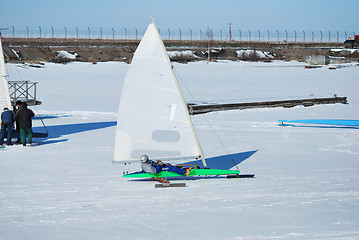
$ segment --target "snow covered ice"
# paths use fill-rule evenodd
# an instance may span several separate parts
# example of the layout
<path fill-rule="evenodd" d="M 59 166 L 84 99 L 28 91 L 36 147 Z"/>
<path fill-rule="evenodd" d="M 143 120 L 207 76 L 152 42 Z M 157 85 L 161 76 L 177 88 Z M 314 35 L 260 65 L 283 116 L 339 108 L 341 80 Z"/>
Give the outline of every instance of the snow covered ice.
<path fill-rule="evenodd" d="M 232 62 L 173 64 L 187 102 L 241 102 L 320 97 L 347 96 L 349 104 L 321 105 L 310 107 L 279 108 L 218 112 L 192 117 L 203 150 L 207 157 L 250 151 L 258 151 L 238 166 L 243 173 L 257 174 L 255 179 L 221 179 L 186 181 L 187 188 L 155 189 L 154 182 L 129 181 L 121 177 L 123 171 L 138 171 L 141 166 L 134 164 L 126 168 L 112 163 L 118 103 L 123 80 L 129 65 L 117 62 L 95 63 L 46 64 L 44 68 L 21 68 L 14 64 L 6 64 L 9 80 L 25 79 L 39 82 L 38 93 L 42 105 L 30 108 L 38 115 L 42 116 L 49 131 L 49 137 L 45 139 L 34 139 L 36 145 L 32 147 L 12 146 L 0 151 L 0 239 L 275 239 L 359 239 L 359 129 L 348 128 L 278 127 L 278 119 L 359 119 L 359 67 L 351 65 L 332 71 L 327 66 L 317 69 L 304 69 L 304 63 L 292 62 L 253 63 L 247 62 Z M 33 121 L 34 131 L 44 132 L 41 122 L 37 117 Z"/>

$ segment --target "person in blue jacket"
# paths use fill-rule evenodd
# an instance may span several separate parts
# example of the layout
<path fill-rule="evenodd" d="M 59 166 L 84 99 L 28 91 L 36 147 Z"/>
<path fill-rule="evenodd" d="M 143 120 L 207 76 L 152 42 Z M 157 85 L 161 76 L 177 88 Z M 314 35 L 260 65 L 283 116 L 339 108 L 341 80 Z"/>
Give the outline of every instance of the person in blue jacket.
<path fill-rule="evenodd" d="M 191 168 L 186 169 L 186 168 L 177 167 L 167 163 L 163 163 L 162 161 L 158 160 L 155 162 L 149 159 L 147 155 L 143 155 L 142 157 L 141 155 L 141 167 L 143 172 L 151 173 L 153 174 L 157 174 L 162 171 L 168 171 L 177 173 L 181 175 L 187 176 L 191 169 Z"/>
<path fill-rule="evenodd" d="M 2 113 L 1 116 L 1 122 L 0 141 L 0 145 L 4 145 L 3 144 L 5 136 L 6 134 L 7 136 L 7 145 L 12 145 L 11 139 L 12 139 L 11 135 L 12 135 L 13 126 L 15 121 L 15 116 L 14 112 L 10 110 L 6 107 Z M 7 131 L 7 134 L 6 133 Z"/>

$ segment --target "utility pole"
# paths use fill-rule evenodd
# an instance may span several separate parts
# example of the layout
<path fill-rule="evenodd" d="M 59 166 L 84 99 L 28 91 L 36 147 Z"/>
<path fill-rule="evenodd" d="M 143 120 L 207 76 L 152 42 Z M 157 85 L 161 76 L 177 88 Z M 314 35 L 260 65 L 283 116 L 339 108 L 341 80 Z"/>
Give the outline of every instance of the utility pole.
<path fill-rule="evenodd" d="M 232 41 L 232 30 L 231 29 L 232 23 L 227 24 L 229 25 L 229 41 Z"/>

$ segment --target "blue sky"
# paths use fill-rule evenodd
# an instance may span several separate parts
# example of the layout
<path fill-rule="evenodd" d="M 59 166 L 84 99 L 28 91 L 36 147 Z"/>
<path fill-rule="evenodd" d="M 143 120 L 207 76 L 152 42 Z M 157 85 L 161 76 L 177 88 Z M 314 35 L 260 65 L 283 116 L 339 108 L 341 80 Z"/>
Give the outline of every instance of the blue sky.
<path fill-rule="evenodd" d="M 126 1 L 118 0 L 63 0 L 59 1 L 49 0 L 0 0 L 0 27 L 21 27 L 25 26 L 34 27 L 61 27 L 65 26 L 82 28 L 89 27 L 110 27 L 146 28 L 150 20 L 150 15 L 153 15 L 159 28 L 201 28 L 228 29 L 228 24 L 232 23 L 234 29 L 273 30 L 295 30 L 352 31 L 359 32 L 359 23 L 358 19 L 359 7 L 359 0 L 348 0 L 344 1 L 332 0 L 302 0 L 298 1 L 286 0 L 177 0 L 130 0 Z"/>

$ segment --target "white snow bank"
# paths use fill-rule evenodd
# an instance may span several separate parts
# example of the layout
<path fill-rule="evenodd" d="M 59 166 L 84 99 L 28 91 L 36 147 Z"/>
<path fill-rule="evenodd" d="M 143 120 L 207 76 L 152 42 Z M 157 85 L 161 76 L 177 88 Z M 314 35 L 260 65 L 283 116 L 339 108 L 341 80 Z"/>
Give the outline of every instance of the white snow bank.
<path fill-rule="evenodd" d="M 221 53 L 223 50 L 223 48 L 213 48 L 215 49 L 210 49 L 210 53 Z M 202 51 L 200 52 L 204 55 L 207 55 L 208 54 L 208 50 L 206 51 Z"/>
<path fill-rule="evenodd" d="M 167 52 L 169 57 L 172 58 L 177 57 L 194 58 L 198 58 L 194 53 L 196 52 L 189 50 L 185 50 L 187 51 L 169 51 Z"/>
<path fill-rule="evenodd" d="M 331 49 L 332 52 L 339 52 L 346 51 L 352 53 L 352 54 L 356 52 L 359 52 L 359 49 L 352 49 L 344 48 L 341 48 L 337 49 Z"/>
<path fill-rule="evenodd" d="M 237 56 L 238 57 L 248 57 L 254 54 L 255 54 L 260 58 L 274 58 L 275 56 L 276 55 L 269 52 L 257 50 L 238 50 L 237 52 L 236 50 Z"/>
<path fill-rule="evenodd" d="M 78 55 L 77 53 L 70 53 L 64 50 L 60 50 L 59 52 L 58 50 L 58 54 L 57 57 L 60 57 L 72 60 L 75 60 Z"/>

